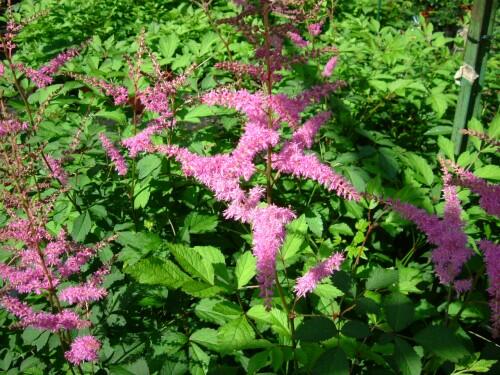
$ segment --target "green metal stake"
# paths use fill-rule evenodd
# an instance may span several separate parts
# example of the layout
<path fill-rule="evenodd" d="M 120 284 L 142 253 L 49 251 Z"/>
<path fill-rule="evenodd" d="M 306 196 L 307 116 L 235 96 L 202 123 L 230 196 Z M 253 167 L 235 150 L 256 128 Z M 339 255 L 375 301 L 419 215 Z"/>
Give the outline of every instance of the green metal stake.
<path fill-rule="evenodd" d="M 461 131 L 466 128 L 467 124 L 472 117 L 479 117 L 481 109 L 480 102 L 480 93 L 484 80 L 487 58 L 487 54 L 492 36 L 495 14 L 497 7 L 497 0 L 475 0 L 473 7 L 471 24 L 467 35 L 467 39 L 465 49 L 464 64 L 462 67 L 461 87 L 456 109 L 452 135 L 452 139 L 455 148 L 453 152 L 457 155 L 465 149 L 466 142 L 463 142 L 463 135 Z"/>

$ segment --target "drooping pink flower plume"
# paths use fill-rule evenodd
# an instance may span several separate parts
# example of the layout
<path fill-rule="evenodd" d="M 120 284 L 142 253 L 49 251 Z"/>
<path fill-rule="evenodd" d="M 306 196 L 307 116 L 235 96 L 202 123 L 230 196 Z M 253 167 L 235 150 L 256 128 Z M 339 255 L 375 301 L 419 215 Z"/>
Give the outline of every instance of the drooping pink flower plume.
<path fill-rule="evenodd" d="M 272 161 L 273 167 L 282 173 L 292 174 L 297 177 L 313 179 L 323 185 L 329 190 L 334 190 L 338 195 L 348 199 L 359 200 L 359 194 L 345 178 L 333 171 L 331 167 L 319 161 L 315 154 L 304 154 L 304 148 L 311 146 L 314 136 L 322 124 L 330 118 L 330 112 L 322 112 L 309 120 L 299 129 L 293 135 L 291 140 L 285 144 L 280 152 L 274 156 Z"/>
<path fill-rule="evenodd" d="M 276 258 L 285 236 L 285 225 L 295 218 L 295 214 L 289 209 L 273 205 L 269 205 L 264 207 L 256 207 L 251 214 L 251 221 L 253 236 L 253 253 L 257 260 L 257 268 L 258 272 L 257 279 L 261 287 L 261 297 L 265 299 L 265 304 L 269 307 L 276 275 Z"/>
<path fill-rule="evenodd" d="M 455 289 L 458 294 L 462 294 L 471 290 L 472 286 L 472 279 L 468 278 L 470 279 L 465 279 L 455 280 L 453 283 L 453 285 Z"/>
<path fill-rule="evenodd" d="M 129 99 L 129 96 L 127 88 L 122 86 L 112 84 L 100 79 L 94 77 L 90 77 L 78 74 L 68 74 L 73 78 L 78 79 L 82 81 L 91 86 L 93 86 L 99 89 L 107 95 L 113 97 L 115 105 L 121 105 L 127 103 Z"/>
<path fill-rule="evenodd" d="M 332 74 L 336 66 L 338 61 L 338 57 L 337 56 L 333 56 L 335 57 L 330 58 L 326 64 L 323 70 L 322 75 L 325 77 L 330 77 Z"/>
<path fill-rule="evenodd" d="M 321 33 L 323 24 L 323 22 L 318 22 L 320 23 L 315 23 L 308 25 L 308 30 L 310 35 L 313 36 L 317 36 Z"/>
<path fill-rule="evenodd" d="M 63 168 L 61 164 L 60 160 L 54 158 L 50 156 L 46 156 L 46 160 L 49 168 L 49 171 L 52 177 L 58 180 L 63 186 L 67 185 L 68 181 L 68 176 L 66 172 Z"/>
<path fill-rule="evenodd" d="M 93 362 L 98 360 L 98 351 L 100 350 L 101 344 L 94 336 L 86 335 L 88 336 L 80 336 L 76 338 L 73 342 L 69 351 L 65 352 L 65 358 L 71 363 L 75 365 L 79 365 L 83 362 Z"/>
<path fill-rule="evenodd" d="M 15 65 L 15 67 L 26 75 L 38 88 L 42 88 L 49 85 L 53 83 L 53 77 L 65 63 L 74 57 L 78 55 L 78 49 L 70 49 L 58 55 L 47 64 L 38 69 L 27 67 L 20 63 Z"/>
<path fill-rule="evenodd" d="M 66 330 L 86 328 L 90 326 L 90 322 L 86 320 L 82 320 L 77 313 L 71 310 L 65 309 L 58 313 L 50 313 L 42 311 L 35 311 L 27 304 L 14 297 L 9 296 L 5 296 L 0 299 L 0 304 L 8 311 L 19 319 L 19 324 L 24 327 L 29 327 L 56 332 L 60 330 Z"/>
<path fill-rule="evenodd" d="M 500 184 L 489 184 L 484 180 L 475 176 L 474 174 L 464 169 L 451 161 L 445 161 L 446 164 L 452 167 L 453 171 L 457 177 L 453 182 L 470 189 L 476 194 L 480 196 L 479 204 L 489 215 L 500 216 Z"/>
<path fill-rule="evenodd" d="M 14 119 L 11 119 L 7 120 L 0 120 L 0 137 L 3 137 L 9 135 L 15 135 L 28 129 L 28 123 L 24 122 L 20 122 L 19 120 Z"/>
<path fill-rule="evenodd" d="M 500 337 L 500 245 L 494 243 L 486 240 L 481 240 L 479 244 L 480 249 L 484 252 L 485 261 L 489 284 L 488 292 L 490 296 L 490 300 L 489 303 L 491 312 L 492 332 L 494 338 Z"/>
<path fill-rule="evenodd" d="M 287 34 L 291 41 L 297 46 L 301 48 L 303 48 L 307 47 L 309 43 L 305 40 L 302 37 L 298 32 L 293 31 L 289 31 Z"/>
<path fill-rule="evenodd" d="M 161 133 L 165 126 L 159 125 L 153 125 L 148 126 L 140 132 L 133 136 L 129 138 L 125 139 L 121 142 L 124 147 L 128 149 L 130 157 L 135 158 L 139 153 L 144 152 L 151 152 L 155 150 L 151 142 L 151 138 L 153 135 Z"/>
<path fill-rule="evenodd" d="M 318 283 L 324 279 L 329 276 L 335 271 L 340 270 L 340 267 L 345 258 L 342 253 L 336 253 L 331 256 L 325 260 L 321 262 L 312 268 L 305 274 L 302 277 L 298 278 L 296 284 L 294 288 L 296 294 L 298 298 L 304 297 L 315 289 Z"/>
<path fill-rule="evenodd" d="M 441 220 L 435 215 L 429 214 L 424 210 L 417 208 L 410 204 L 393 201 L 389 202 L 394 209 L 407 219 L 413 221 L 419 229 L 426 233 L 429 242 L 437 246 L 432 254 L 432 259 L 434 263 L 436 272 L 442 284 L 451 284 L 459 275 L 463 266 L 472 255 L 472 252 L 467 245 L 467 236 L 464 232 L 464 224 L 460 217 L 461 213 L 461 206 L 457 194 L 456 187 L 451 184 L 451 177 L 447 171 L 443 169 L 444 175 L 443 193 L 445 201 L 444 215 Z"/>
<path fill-rule="evenodd" d="M 100 286 L 102 284 L 103 278 L 108 272 L 108 268 L 103 268 L 92 275 L 89 280 L 79 285 L 66 287 L 59 294 L 60 301 L 64 301 L 70 304 L 79 304 L 93 302 L 104 298 L 107 294 L 106 289 Z"/>
<path fill-rule="evenodd" d="M 99 136 L 99 137 L 104 149 L 109 158 L 113 161 L 116 170 L 119 175 L 124 175 L 127 173 L 128 169 L 126 162 L 124 158 L 118 150 L 106 136 L 103 132 Z"/>

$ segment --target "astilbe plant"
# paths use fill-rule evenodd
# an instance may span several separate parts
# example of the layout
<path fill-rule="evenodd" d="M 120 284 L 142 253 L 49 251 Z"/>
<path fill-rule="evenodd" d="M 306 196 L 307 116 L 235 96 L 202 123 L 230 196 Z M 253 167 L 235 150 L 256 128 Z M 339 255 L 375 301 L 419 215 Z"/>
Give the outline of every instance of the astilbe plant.
<path fill-rule="evenodd" d="M 2 209 L 8 216 L 8 220 L 0 229 L 0 246 L 8 261 L 0 264 L 0 275 L 3 285 L 0 291 L 0 305 L 18 320 L 12 327 L 25 328 L 29 327 L 52 332 L 58 336 L 66 358 L 70 363 L 71 372 L 82 372 L 80 365 L 83 361 L 97 361 L 100 344 L 98 339 L 88 334 L 91 328 L 90 315 L 90 304 L 103 298 L 108 294 L 101 284 L 108 271 L 108 265 L 100 268 L 87 278 L 83 277 L 82 268 L 87 266 L 105 242 L 89 247 L 69 240 L 65 230 L 60 228 L 57 233 L 51 233 L 47 228 L 53 206 L 60 195 L 64 195 L 80 210 L 70 193 L 69 177 L 63 167 L 60 159 L 47 154 L 43 144 L 38 144 L 36 135 L 40 120 L 33 115 L 33 109 L 27 101 L 28 92 L 20 83 L 20 74 L 25 74 L 39 88 L 52 83 L 53 77 L 65 62 L 77 55 L 76 50 L 70 50 L 61 54 L 40 69 L 27 68 L 23 64 L 15 62 L 13 51 L 15 47 L 14 38 L 21 27 L 9 20 L 7 33 L 0 37 L 8 69 L 4 69 L 3 80 L 17 88 L 17 93 L 24 102 L 26 121 L 20 120 L 9 107 L 8 102 L 1 98 L 0 141 L 0 178 L 1 182 L 0 201 Z M 76 332 L 87 335 L 73 339 Z M 40 309 L 39 302 L 46 302 L 45 308 Z"/>

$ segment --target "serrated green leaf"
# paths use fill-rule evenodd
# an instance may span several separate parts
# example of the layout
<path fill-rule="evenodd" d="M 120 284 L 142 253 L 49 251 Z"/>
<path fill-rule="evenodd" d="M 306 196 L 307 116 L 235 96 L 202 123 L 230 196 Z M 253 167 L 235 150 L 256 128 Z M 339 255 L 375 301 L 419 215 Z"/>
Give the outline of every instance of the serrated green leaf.
<path fill-rule="evenodd" d="M 483 167 L 482 167 L 475 170 L 474 173 L 476 176 L 481 178 L 495 180 L 497 181 L 500 180 L 500 166 L 494 165 L 488 165 Z"/>
<path fill-rule="evenodd" d="M 174 263 L 168 260 L 163 260 L 156 258 L 148 258 L 142 260 L 135 264 L 124 269 L 125 273 L 129 274 L 142 284 L 155 285 L 164 285 L 175 289 L 180 287 L 184 284 L 192 279 L 178 268 Z"/>
<path fill-rule="evenodd" d="M 221 327 L 218 331 L 218 340 L 222 351 L 227 351 L 227 352 L 241 349 L 251 343 L 255 338 L 255 333 L 250 325 L 247 320 L 245 316 L 240 316 L 240 317 L 231 321 L 225 325 Z"/>
<path fill-rule="evenodd" d="M 453 362 L 457 362 L 461 359 L 470 354 L 465 347 L 462 341 L 454 332 L 451 328 L 440 326 L 428 326 L 419 332 L 414 336 L 415 340 L 420 344 L 428 351 L 446 360 Z"/>
<path fill-rule="evenodd" d="M 151 154 L 145 156 L 137 163 L 138 177 L 139 179 L 143 179 L 151 175 L 156 178 L 160 170 L 161 164 L 161 160 L 158 156 Z"/>
<path fill-rule="evenodd" d="M 177 35 L 173 33 L 168 34 L 170 35 L 160 37 L 159 42 L 159 49 L 161 53 L 164 58 L 171 58 L 175 52 L 178 46 L 180 41 Z"/>
<path fill-rule="evenodd" d="M 213 297 L 219 294 L 223 291 L 220 287 L 212 285 L 207 284 L 196 280 L 190 280 L 182 285 L 182 291 L 194 297 L 201 298 Z"/>
<path fill-rule="evenodd" d="M 406 296 L 400 293 L 393 293 L 385 298 L 383 304 L 383 310 L 385 314 L 387 322 L 392 329 L 397 332 L 405 328 L 412 323 L 414 316 L 414 310 L 415 308 L 411 300 Z"/>
<path fill-rule="evenodd" d="M 430 186 L 432 184 L 434 176 L 431 168 L 425 159 L 418 155 L 413 153 L 408 152 L 404 154 L 404 159 L 408 165 L 418 173 L 421 177 L 424 183 Z"/>
<path fill-rule="evenodd" d="M 198 277 L 210 284 L 210 285 L 214 285 L 214 269 L 212 263 L 205 259 L 194 249 L 180 244 L 169 244 L 168 247 L 172 254 L 173 254 L 177 261 L 184 270 L 193 276 Z"/>
<path fill-rule="evenodd" d="M 332 320 L 324 317 L 314 317 L 309 319 L 304 320 L 297 328 L 295 338 L 302 341 L 309 342 L 317 342 L 326 340 L 332 337 L 337 334 L 337 330 Z"/>
<path fill-rule="evenodd" d="M 88 211 L 84 211 L 83 213 L 79 215 L 73 224 L 72 233 L 72 237 L 74 241 L 79 242 L 83 242 L 90 231 L 92 226 L 92 222 L 90 214 Z"/>
<path fill-rule="evenodd" d="M 209 232 L 213 232 L 216 228 L 218 224 L 218 217 L 215 215 L 206 215 L 195 212 L 192 212 L 185 218 L 184 223 L 185 227 L 187 227 L 189 232 L 195 234 L 205 233 Z"/>
<path fill-rule="evenodd" d="M 313 369 L 312 374 L 315 375 L 349 375 L 349 362 L 346 355 L 342 349 L 338 348 L 336 349 L 329 349 L 322 354 L 316 362 Z"/>
<path fill-rule="evenodd" d="M 422 364 L 420 358 L 415 351 L 406 341 L 399 338 L 395 336 L 395 346 L 394 359 L 402 375 L 417 375 L 421 374 L 422 368 Z"/>
<path fill-rule="evenodd" d="M 235 275 L 237 280 L 237 284 L 238 288 L 245 286 L 256 274 L 256 260 L 251 252 L 247 251 L 242 254 L 238 259 L 236 263 L 235 271 Z"/>
<path fill-rule="evenodd" d="M 397 283 L 398 279 L 398 271 L 391 269 L 386 269 L 379 267 L 372 270 L 368 279 L 366 283 L 366 289 L 370 290 L 381 289 L 386 288 L 393 285 Z"/>

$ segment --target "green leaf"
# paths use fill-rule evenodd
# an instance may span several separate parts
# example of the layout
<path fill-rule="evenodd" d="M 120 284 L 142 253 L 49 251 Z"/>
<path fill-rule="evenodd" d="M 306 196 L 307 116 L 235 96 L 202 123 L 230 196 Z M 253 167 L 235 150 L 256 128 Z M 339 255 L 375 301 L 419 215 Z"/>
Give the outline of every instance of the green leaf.
<path fill-rule="evenodd" d="M 219 329 L 218 334 L 218 339 L 222 350 L 227 352 L 237 350 L 243 348 L 252 342 L 255 338 L 255 333 L 244 315 L 236 319 L 231 321 Z"/>
<path fill-rule="evenodd" d="M 499 137 L 500 135 L 500 113 L 497 113 L 496 115 L 489 125 L 488 134 L 488 136 L 494 139 Z"/>
<path fill-rule="evenodd" d="M 336 223 L 338 224 L 334 224 L 329 227 L 329 232 L 333 235 L 342 235 L 353 236 L 354 234 L 352 230 L 348 224 L 344 223 Z"/>
<path fill-rule="evenodd" d="M 210 285 L 196 280 L 190 280 L 182 285 L 182 291 L 194 297 L 201 298 L 212 297 L 217 295 L 221 293 L 222 289 L 217 286 Z"/>
<path fill-rule="evenodd" d="M 219 351 L 219 347 L 218 334 L 217 330 L 208 328 L 203 328 L 194 332 L 190 337 L 190 341 L 194 342 L 207 348 L 211 350 Z"/>
<path fill-rule="evenodd" d="M 201 122 L 200 118 L 203 117 L 213 116 L 217 114 L 218 112 L 216 108 L 214 107 L 203 104 L 193 108 L 186 113 L 182 119 L 183 121 L 188 122 L 195 123 L 199 123 Z"/>
<path fill-rule="evenodd" d="M 404 154 L 404 159 L 408 165 L 418 173 L 422 178 L 425 183 L 430 186 L 432 184 L 434 176 L 431 168 L 425 159 L 418 155 L 413 153 L 408 152 Z"/>
<path fill-rule="evenodd" d="M 400 293 L 395 292 L 385 298 L 383 304 L 383 310 L 385 314 L 387 322 L 392 329 L 397 332 L 405 328 L 413 321 L 414 317 L 414 306 L 411 300 L 406 296 Z"/>
<path fill-rule="evenodd" d="M 322 354 L 316 362 L 313 369 L 312 374 L 315 375 L 349 375 L 349 362 L 346 355 L 342 349 L 338 348 L 336 349 L 329 349 Z"/>
<path fill-rule="evenodd" d="M 145 208 L 146 207 L 150 197 L 151 192 L 149 184 L 145 183 L 147 184 L 139 184 L 135 185 L 134 194 L 134 208 L 136 209 L 141 208 Z"/>
<path fill-rule="evenodd" d="M 423 279 L 421 270 L 415 268 L 403 267 L 398 267 L 398 291 L 404 294 L 413 293 L 423 293 L 417 286 Z"/>
<path fill-rule="evenodd" d="M 415 351 L 406 341 L 399 338 L 395 336 L 395 346 L 394 359 L 402 375 L 417 375 L 421 374 L 422 368 L 422 364 L 420 358 Z"/>
<path fill-rule="evenodd" d="M 242 254 L 238 259 L 236 263 L 235 272 L 237 283 L 238 288 L 245 286 L 256 274 L 256 260 L 251 252 L 247 251 Z"/>
<path fill-rule="evenodd" d="M 250 358 L 248 362 L 247 373 L 250 375 L 256 374 L 257 372 L 258 371 L 269 364 L 269 353 L 267 350 L 258 353 L 254 355 Z"/>
<path fill-rule="evenodd" d="M 301 215 L 301 216 L 290 223 L 287 227 L 287 233 L 281 250 L 281 254 L 284 260 L 288 261 L 296 255 L 303 249 L 308 227 L 305 215 Z"/>
<path fill-rule="evenodd" d="M 440 149 L 448 159 L 453 161 L 454 159 L 454 145 L 452 141 L 447 138 L 440 136 L 438 138 L 438 144 Z"/>
<path fill-rule="evenodd" d="M 84 211 L 83 213 L 79 215 L 73 224 L 72 233 L 72 237 L 74 241 L 79 242 L 83 242 L 90 231 L 92 226 L 92 223 L 90 214 L 88 211 Z"/>
<path fill-rule="evenodd" d="M 370 290 L 381 289 L 386 288 L 395 284 L 398 280 L 398 271 L 391 269 L 386 269 L 379 267 L 372 270 L 367 280 L 366 285 L 366 289 Z"/>
<path fill-rule="evenodd" d="M 314 290 L 312 293 L 320 297 L 321 298 L 330 299 L 334 299 L 344 295 L 344 292 L 332 285 L 328 284 L 319 284 Z"/>
<path fill-rule="evenodd" d="M 138 176 L 139 179 L 143 179 L 151 175 L 155 177 L 159 174 L 161 165 L 161 160 L 158 156 L 151 154 L 144 156 L 137 164 Z"/>
<path fill-rule="evenodd" d="M 171 58 L 175 52 L 178 46 L 180 41 L 177 35 L 171 32 L 168 36 L 164 36 L 160 37 L 159 42 L 159 49 L 161 53 L 164 58 Z"/>
<path fill-rule="evenodd" d="M 205 233 L 209 232 L 213 232 L 216 228 L 218 224 L 218 217 L 215 215 L 206 215 L 200 214 L 196 212 L 192 212 L 188 215 L 187 215 L 184 221 L 184 225 L 187 227 L 189 232 L 195 234 Z"/>
<path fill-rule="evenodd" d="M 428 351 L 436 355 L 445 360 L 453 362 L 457 362 L 464 357 L 470 354 L 465 347 L 461 339 L 456 335 L 452 329 L 442 326 L 428 326 L 419 332 L 414 336 L 415 340 L 420 344 Z"/>
<path fill-rule="evenodd" d="M 360 339 L 366 337 L 370 334 L 369 326 L 365 323 L 357 320 L 350 320 L 343 326 L 341 331 L 343 335 Z"/>
<path fill-rule="evenodd" d="M 198 277 L 209 283 L 210 285 L 214 285 L 214 269 L 212 263 L 205 259 L 194 249 L 180 244 L 169 244 L 169 249 L 183 269 L 193 276 Z"/>
<path fill-rule="evenodd" d="M 228 301 L 221 301 L 214 299 L 203 299 L 195 306 L 195 313 L 201 320 L 217 324 L 222 325 L 235 318 L 241 315 L 241 310 L 238 305 L 233 304 Z"/>
<path fill-rule="evenodd" d="M 172 262 L 168 260 L 163 260 L 156 258 L 148 258 L 140 261 L 132 266 L 126 267 L 123 271 L 133 276 L 140 284 L 159 285 L 164 285 L 175 289 L 180 287 L 187 282 L 191 280 L 190 277 L 183 272 Z"/>
<path fill-rule="evenodd" d="M 320 237 L 322 236 L 323 228 L 323 222 L 321 218 L 321 216 L 317 215 L 310 217 L 306 216 L 306 221 L 308 226 L 311 231 L 315 236 Z"/>
<path fill-rule="evenodd" d="M 482 167 L 475 170 L 474 173 L 477 177 L 494 180 L 500 180 L 500 166 L 494 165 L 488 165 L 483 167 Z"/>
<path fill-rule="evenodd" d="M 209 367 L 210 360 L 210 356 L 203 351 L 195 342 L 191 342 L 189 346 L 188 356 L 189 360 L 189 371 L 191 375 L 207 375 Z"/>
<path fill-rule="evenodd" d="M 324 317 L 314 317 L 303 321 L 301 325 L 297 328 L 296 333 L 296 339 L 303 341 L 310 342 L 317 342 L 326 340 L 336 335 L 337 331 L 336 327 L 332 320 Z"/>

